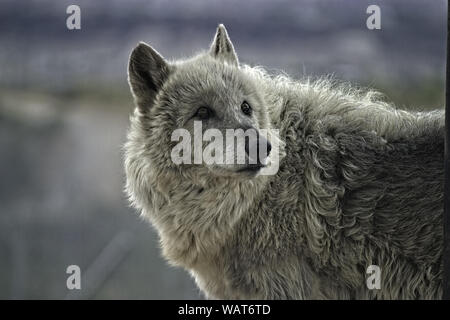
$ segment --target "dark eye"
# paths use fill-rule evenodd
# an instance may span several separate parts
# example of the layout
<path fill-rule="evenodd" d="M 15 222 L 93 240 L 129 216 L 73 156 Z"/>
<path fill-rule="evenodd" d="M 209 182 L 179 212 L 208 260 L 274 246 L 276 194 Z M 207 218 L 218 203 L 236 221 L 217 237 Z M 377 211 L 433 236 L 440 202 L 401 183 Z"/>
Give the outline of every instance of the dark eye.
<path fill-rule="evenodd" d="M 250 116 L 252 113 L 252 109 L 248 102 L 244 101 L 241 105 L 241 109 L 244 114 L 248 116 Z"/>
<path fill-rule="evenodd" d="M 200 107 L 197 111 L 195 115 L 197 117 L 200 119 L 205 120 L 211 117 L 212 116 L 212 112 L 209 108 L 205 107 Z"/>

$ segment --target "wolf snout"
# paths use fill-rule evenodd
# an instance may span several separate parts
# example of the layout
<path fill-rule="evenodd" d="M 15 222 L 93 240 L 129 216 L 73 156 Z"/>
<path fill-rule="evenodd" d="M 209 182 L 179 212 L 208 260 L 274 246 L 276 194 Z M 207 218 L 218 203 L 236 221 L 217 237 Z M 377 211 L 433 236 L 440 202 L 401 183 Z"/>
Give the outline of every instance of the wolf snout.
<path fill-rule="evenodd" d="M 246 139 L 245 144 L 245 151 L 249 161 L 249 164 L 254 164 L 260 166 L 266 166 L 266 161 L 272 149 L 270 142 L 262 136 L 258 135 L 257 139 Z M 253 142 L 252 140 L 257 140 Z"/>

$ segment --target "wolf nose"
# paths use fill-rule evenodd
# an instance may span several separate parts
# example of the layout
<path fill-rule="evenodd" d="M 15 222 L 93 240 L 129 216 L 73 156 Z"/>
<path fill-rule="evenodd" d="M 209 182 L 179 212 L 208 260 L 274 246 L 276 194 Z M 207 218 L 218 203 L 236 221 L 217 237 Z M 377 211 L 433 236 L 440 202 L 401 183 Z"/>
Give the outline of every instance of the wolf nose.
<path fill-rule="evenodd" d="M 262 136 L 258 136 L 256 143 L 256 161 L 258 165 L 264 164 L 264 160 L 268 157 L 272 149 L 270 142 L 263 137 Z M 251 154 L 250 150 L 250 146 L 251 142 L 250 139 L 246 139 L 245 144 L 245 151 L 247 155 L 249 158 L 249 160 L 254 159 L 254 154 Z M 265 145 L 265 148 L 262 147 Z M 260 149 L 263 148 L 263 150 Z"/>
<path fill-rule="evenodd" d="M 269 141 L 267 141 L 267 156 L 269 156 L 272 149 L 272 147 Z"/>
<path fill-rule="evenodd" d="M 264 138 L 260 136 L 258 138 L 258 154 L 257 152 L 258 158 L 258 163 L 263 163 L 263 162 L 270 154 L 272 147 L 269 141 Z M 263 149 L 261 152 L 260 148 L 264 148 Z M 265 144 L 265 148 L 263 147 Z"/>

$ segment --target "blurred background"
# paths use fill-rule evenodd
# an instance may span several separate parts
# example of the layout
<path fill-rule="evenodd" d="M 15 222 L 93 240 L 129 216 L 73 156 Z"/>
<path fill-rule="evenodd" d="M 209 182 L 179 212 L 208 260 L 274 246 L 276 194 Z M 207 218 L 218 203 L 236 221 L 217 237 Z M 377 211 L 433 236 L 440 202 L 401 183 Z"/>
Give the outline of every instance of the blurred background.
<path fill-rule="evenodd" d="M 271 72 L 283 71 L 295 77 L 333 74 L 335 78 L 378 89 L 399 107 L 417 110 L 443 108 L 444 100 L 446 0 L 400 0 L 370 1 L 318 0 L 238 1 L 196 0 L 52 1 L 46 0 L 32 1 L 0 0 L 0 299 L 202 299 L 188 272 L 168 265 L 160 254 L 157 234 L 128 205 L 123 192 L 122 145 L 125 139 L 129 116 L 133 106 L 126 79 L 127 58 L 138 41 L 148 42 L 167 58 L 174 59 L 188 56 L 209 46 L 218 23 L 225 23 L 241 61 L 249 64 L 266 66 Z M 82 290 L 68 290 L 66 268 L 70 265 L 79 265 L 82 272 Z M 367 30 L 367 7 L 373 3 L 381 7 L 381 30 Z M 66 9 L 72 3 L 81 7 L 81 30 L 68 30 Z"/>

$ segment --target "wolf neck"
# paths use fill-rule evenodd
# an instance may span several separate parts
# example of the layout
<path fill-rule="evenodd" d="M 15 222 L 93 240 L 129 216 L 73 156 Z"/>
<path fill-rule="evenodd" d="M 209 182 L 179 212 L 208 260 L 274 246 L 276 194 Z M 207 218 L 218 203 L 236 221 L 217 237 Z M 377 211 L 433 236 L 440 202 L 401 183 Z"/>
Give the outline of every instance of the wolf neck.
<path fill-rule="evenodd" d="M 175 265 L 181 265 L 185 267 L 193 267 L 199 259 L 211 258 L 219 254 L 220 250 L 230 237 L 236 224 L 255 202 L 257 197 L 265 187 L 268 180 L 268 176 L 259 176 L 249 180 L 240 180 L 219 178 L 200 183 L 195 182 L 188 176 L 182 176 L 178 173 L 166 173 L 164 177 L 159 177 L 155 190 L 158 198 L 165 199 L 159 204 L 155 203 L 155 209 L 159 212 L 151 220 L 158 230 L 160 234 L 164 256 Z"/>

